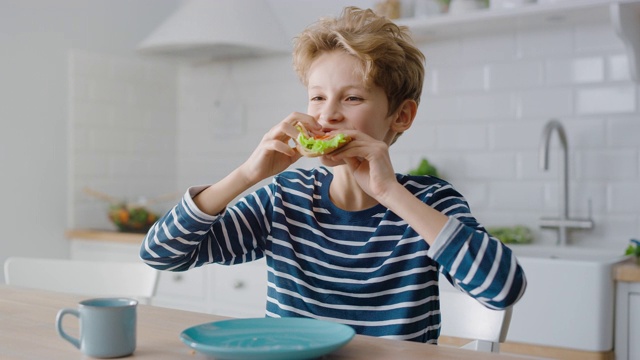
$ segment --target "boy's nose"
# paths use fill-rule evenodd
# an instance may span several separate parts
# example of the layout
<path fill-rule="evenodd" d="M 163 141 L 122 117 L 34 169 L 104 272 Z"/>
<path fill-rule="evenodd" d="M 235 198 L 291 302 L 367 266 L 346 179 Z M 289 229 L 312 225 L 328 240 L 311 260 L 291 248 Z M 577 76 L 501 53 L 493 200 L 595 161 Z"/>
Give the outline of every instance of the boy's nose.
<path fill-rule="evenodd" d="M 333 123 L 338 122 L 343 120 L 343 116 L 338 107 L 330 104 L 327 104 L 322 110 L 319 117 L 318 122 L 323 123 Z"/>

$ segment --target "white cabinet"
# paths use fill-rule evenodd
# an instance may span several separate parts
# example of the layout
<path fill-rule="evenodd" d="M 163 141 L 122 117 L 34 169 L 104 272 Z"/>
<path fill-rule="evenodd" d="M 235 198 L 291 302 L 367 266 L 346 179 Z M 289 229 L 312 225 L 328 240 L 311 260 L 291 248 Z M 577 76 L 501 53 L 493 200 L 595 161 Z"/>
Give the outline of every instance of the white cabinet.
<path fill-rule="evenodd" d="M 215 280 L 211 282 L 210 291 L 211 307 L 210 312 L 221 315 L 235 317 L 263 317 L 265 313 L 267 284 L 267 270 L 265 258 L 252 262 L 230 266 L 216 265 L 209 266 L 213 271 L 215 275 Z"/>
<path fill-rule="evenodd" d="M 628 348 L 628 359 L 640 359 L 640 284 L 635 284 L 635 291 L 629 294 L 629 325 Z"/>
<path fill-rule="evenodd" d="M 512 32 L 530 29 L 542 29 L 559 24 L 575 25 L 589 23 L 609 23 L 616 32 L 624 44 L 629 60 L 630 72 L 635 80 L 640 78 L 640 0 L 581 0 L 579 1 L 552 1 L 524 6 L 516 8 L 489 9 L 459 14 L 445 14 L 440 16 L 397 19 L 397 23 L 410 27 L 415 42 L 429 42 L 491 33 Z"/>
<path fill-rule="evenodd" d="M 183 272 L 161 271 L 156 295 L 152 301 L 153 305 L 168 307 L 191 311 L 205 312 L 234 317 L 263 317 L 265 310 L 267 282 L 266 260 L 262 259 L 250 263 L 228 266 L 214 264 L 193 269 Z M 76 259 L 100 261 L 140 261 L 138 253 L 144 235 L 101 232 L 85 232 L 69 232 L 71 258 Z"/>
<path fill-rule="evenodd" d="M 615 347 L 616 360 L 635 360 L 640 359 L 640 282 L 617 282 L 616 324 Z"/>
<path fill-rule="evenodd" d="M 209 267 L 201 267 L 182 272 L 161 271 L 156 295 L 152 302 L 153 305 L 173 308 L 184 310 L 200 312 L 208 312 L 209 302 L 207 295 L 207 288 L 209 285 L 211 276 Z"/>

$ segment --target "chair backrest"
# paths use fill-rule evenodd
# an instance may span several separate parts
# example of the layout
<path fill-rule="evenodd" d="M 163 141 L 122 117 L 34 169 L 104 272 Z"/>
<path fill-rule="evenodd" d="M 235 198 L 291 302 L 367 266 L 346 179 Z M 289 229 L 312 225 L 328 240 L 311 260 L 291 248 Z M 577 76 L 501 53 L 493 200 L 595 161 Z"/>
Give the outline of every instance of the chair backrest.
<path fill-rule="evenodd" d="M 489 309 L 473 298 L 450 285 L 446 280 L 440 282 L 441 335 L 472 340 L 462 348 L 490 352 L 499 352 L 499 343 L 504 342 L 506 339 L 511 318 L 512 308 L 510 307 L 504 310 L 497 310 Z"/>
<path fill-rule="evenodd" d="M 158 271 L 143 263 L 127 262 L 87 261 L 63 259 L 43 258 L 11 257 L 4 262 L 5 282 L 10 285 L 69 293 L 97 297 L 134 297 L 142 303 L 148 303 L 155 294 L 159 275 Z"/>

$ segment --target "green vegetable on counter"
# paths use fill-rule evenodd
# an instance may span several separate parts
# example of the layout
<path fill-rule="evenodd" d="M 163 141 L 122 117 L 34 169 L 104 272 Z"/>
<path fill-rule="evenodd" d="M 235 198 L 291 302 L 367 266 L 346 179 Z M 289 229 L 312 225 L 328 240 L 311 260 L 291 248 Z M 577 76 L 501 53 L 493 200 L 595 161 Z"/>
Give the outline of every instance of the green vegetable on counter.
<path fill-rule="evenodd" d="M 506 244 L 525 244 L 533 242 L 533 235 L 530 229 L 526 227 L 521 225 L 511 227 L 492 227 L 487 229 L 490 235 L 491 235 L 498 239 L 502 242 Z"/>
<path fill-rule="evenodd" d="M 631 245 L 630 243 L 625 252 L 625 255 L 633 255 L 636 259 L 637 263 L 640 264 L 640 241 L 636 239 L 630 239 Z"/>
<path fill-rule="evenodd" d="M 439 177 L 437 170 L 426 158 L 423 158 L 420 163 L 418 167 L 414 169 L 409 171 L 409 175 L 427 175 L 432 176 Z"/>

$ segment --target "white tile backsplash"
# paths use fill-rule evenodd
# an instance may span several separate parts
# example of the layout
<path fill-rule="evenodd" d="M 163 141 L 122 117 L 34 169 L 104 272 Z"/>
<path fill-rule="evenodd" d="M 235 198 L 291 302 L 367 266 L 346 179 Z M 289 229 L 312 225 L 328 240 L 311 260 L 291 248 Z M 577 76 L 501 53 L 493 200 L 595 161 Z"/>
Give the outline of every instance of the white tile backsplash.
<path fill-rule="evenodd" d="M 570 56 L 573 50 L 574 44 L 573 28 L 561 25 L 548 24 L 549 26 L 543 29 L 535 29 L 525 32 L 518 33 L 518 45 L 517 52 L 519 57 L 528 58 L 537 58 L 560 55 L 566 55 Z"/>
<path fill-rule="evenodd" d="M 560 152 L 558 147 L 554 145 L 549 161 L 549 168 L 546 170 L 541 169 L 538 148 L 534 151 L 524 151 L 519 153 L 517 159 L 517 165 L 518 179 L 523 179 L 530 180 L 554 182 L 559 179 L 560 173 L 559 162 Z"/>
<path fill-rule="evenodd" d="M 534 182 L 518 181 L 494 181 L 489 185 L 490 206 L 496 210 L 509 211 L 520 211 L 534 209 L 541 209 L 543 205 L 543 184 Z"/>
<path fill-rule="evenodd" d="M 604 59 L 600 57 L 586 57 L 575 59 L 568 58 L 558 59 L 551 59 L 546 61 L 545 66 L 546 81 L 550 85 L 559 85 L 575 83 L 595 83 L 604 81 L 605 75 Z"/>
<path fill-rule="evenodd" d="M 498 152 L 492 153 L 482 153 L 468 154 L 464 156 L 465 164 L 465 178 L 468 179 L 507 180 L 515 180 L 517 175 L 516 154 L 511 152 L 502 153 Z M 494 166 L 497 164 L 501 166 Z"/>
<path fill-rule="evenodd" d="M 485 72 L 486 72 L 485 66 L 479 66 L 454 67 L 441 67 L 436 70 L 438 82 L 437 89 L 437 93 L 450 93 L 476 91 L 481 91 L 487 88 Z"/>
<path fill-rule="evenodd" d="M 480 150 L 488 148 L 488 131 L 486 126 L 470 123 L 461 124 L 439 125 L 436 128 L 437 138 L 436 140 L 437 148 L 443 150 L 463 150 Z"/>
<path fill-rule="evenodd" d="M 493 92 L 482 92 L 462 94 L 458 96 L 459 108 L 456 113 L 461 119 L 476 120 L 482 120 L 497 121 L 505 119 L 513 120 L 516 116 L 516 102 L 517 98 L 511 92 Z"/>
<path fill-rule="evenodd" d="M 629 181 L 633 180 L 637 180 L 638 170 L 637 166 L 638 154 L 638 149 L 626 149 L 624 150 L 592 150 L 581 152 L 577 164 L 579 167 L 577 178 L 583 180 L 625 180 Z"/>
<path fill-rule="evenodd" d="M 528 149 L 537 149 L 539 144 L 539 139 L 530 135 L 539 131 L 541 124 L 537 122 L 507 121 L 503 122 L 495 122 L 491 125 L 489 133 L 490 143 L 490 148 L 494 150 L 509 150 L 512 154 L 519 150 Z"/>
<path fill-rule="evenodd" d="M 624 46 L 622 42 L 615 32 L 614 28 L 608 23 L 605 24 L 600 23 L 596 24 L 588 25 L 577 27 L 575 30 L 575 49 L 577 53 L 593 53 L 607 51 L 618 51 L 622 50 Z"/>
<path fill-rule="evenodd" d="M 569 208 L 572 209 L 572 215 L 576 217 L 580 217 L 584 218 L 588 217 L 590 213 L 595 216 L 603 216 L 611 213 L 607 209 L 607 202 L 609 197 L 606 190 L 605 182 L 597 181 L 591 181 L 585 182 L 577 180 L 571 180 L 569 199 Z M 558 189 L 558 184 L 556 184 L 556 189 Z"/>
<path fill-rule="evenodd" d="M 638 115 L 631 116 L 628 116 L 612 118 L 607 122 L 607 145 L 613 148 L 626 147 L 635 148 L 640 144 L 640 120 Z"/>
<path fill-rule="evenodd" d="M 422 50 L 426 57 L 427 67 L 432 67 L 440 65 L 449 65 L 462 63 L 464 58 L 463 53 L 463 46 L 460 41 L 452 40 L 447 41 L 445 40 L 421 44 L 418 44 L 420 49 Z"/>
<path fill-rule="evenodd" d="M 553 244 L 555 232 L 538 228 L 539 217 L 558 215 L 560 149 L 556 136 L 552 138 L 550 170 L 540 171 L 538 153 L 542 129 L 547 119 L 556 118 L 565 124 L 569 141 L 570 211 L 572 216 L 587 216 L 589 200 L 596 226 L 594 230 L 575 232 L 573 242 L 581 245 L 624 244 L 631 237 L 640 236 L 639 184 L 640 180 L 640 115 L 637 105 L 637 85 L 630 80 L 622 44 L 608 24 L 593 24 L 576 27 L 560 24 L 551 24 L 543 30 L 472 37 L 419 44 L 427 58 L 427 76 L 421 104 L 413 127 L 391 147 L 391 155 L 397 172 L 404 172 L 416 166 L 423 156 L 435 164 L 442 176 L 453 183 L 467 198 L 476 217 L 485 225 L 505 225 L 524 224 L 531 228 L 539 242 Z M 216 181 L 247 158 L 265 132 L 293 111 L 306 111 L 306 94 L 292 70 L 290 56 L 269 57 L 180 67 L 178 88 L 177 183 L 183 190 L 190 185 Z M 218 89 L 225 76 L 230 76 L 241 98 L 246 118 L 246 128 L 243 133 L 217 140 L 213 135 L 211 102 L 220 97 Z M 299 166 L 318 164 L 312 160 L 307 160 Z"/>
<path fill-rule="evenodd" d="M 482 36 L 469 36 L 462 39 L 461 59 L 466 63 L 500 62 L 506 60 L 514 60 L 517 56 L 517 41 L 515 33 L 508 32 L 506 33 L 494 34 Z"/>
<path fill-rule="evenodd" d="M 607 188 L 608 194 L 608 200 L 607 209 L 610 213 L 619 214 L 640 213 L 640 182 L 611 182 Z"/>
<path fill-rule="evenodd" d="M 631 78 L 629 67 L 628 59 L 626 55 L 615 54 L 617 55 L 612 55 L 607 58 L 607 71 L 609 80 L 614 81 L 629 81 Z"/>
<path fill-rule="evenodd" d="M 452 120 L 459 119 L 464 110 L 463 109 L 466 104 L 463 100 L 455 96 L 438 96 L 434 97 L 422 98 L 416 118 L 416 120 L 424 119 L 424 121 L 435 123 L 447 123 Z M 426 111 L 422 111 L 422 109 L 429 109 Z"/>
<path fill-rule="evenodd" d="M 69 119 L 69 188 L 71 208 L 68 227 L 111 229 L 115 228 L 107 218 L 108 203 L 85 194 L 82 190 L 87 187 L 126 201 L 137 201 L 141 198 L 149 199 L 177 192 L 175 171 L 177 167 L 176 147 L 177 111 L 177 66 L 159 62 L 78 51 L 73 50 L 69 55 L 70 110 Z M 152 206 L 152 210 L 164 213 L 178 198 Z"/>
<path fill-rule="evenodd" d="M 599 117 L 594 118 L 575 118 L 567 119 L 564 123 L 567 134 L 567 140 L 570 148 L 574 149 L 574 151 L 578 151 L 582 149 L 599 148 L 603 148 L 606 143 L 606 131 L 605 120 Z"/>
<path fill-rule="evenodd" d="M 626 113 L 635 112 L 637 107 L 637 102 L 636 89 L 635 85 L 624 85 L 620 86 L 612 86 L 576 89 L 576 113 L 584 115 L 614 113 Z"/>
<path fill-rule="evenodd" d="M 573 96 L 571 88 L 565 87 L 557 88 L 553 86 L 548 88 L 541 88 L 533 90 L 526 90 L 519 92 L 517 113 L 519 118 L 534 119 L 544 119 L 571 116 L 573 113 Z"/>
<path fill-rule="evenodd" d="M 488 65 L 488 87 L 495 90 L 506 89 L 515 89 L 541 86 L 543 82 L 543 67 L 541 62 L 533 61 L 518 61 L 520 62 L 496 63 Z"/>

